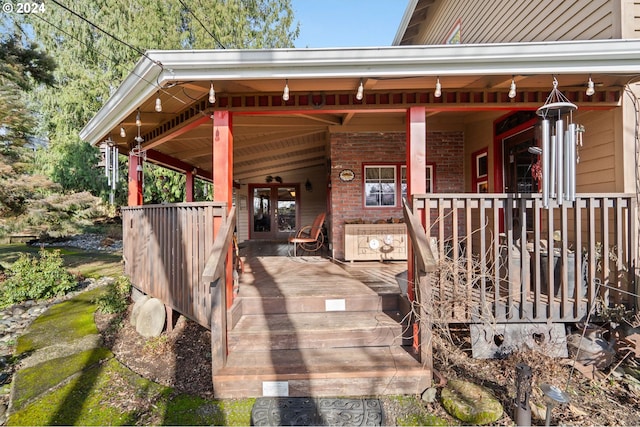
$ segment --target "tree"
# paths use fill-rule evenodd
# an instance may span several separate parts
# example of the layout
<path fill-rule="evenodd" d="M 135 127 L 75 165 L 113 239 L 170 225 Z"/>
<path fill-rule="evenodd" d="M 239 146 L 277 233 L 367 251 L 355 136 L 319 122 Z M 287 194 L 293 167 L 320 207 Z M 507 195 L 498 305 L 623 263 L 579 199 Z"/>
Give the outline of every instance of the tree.
<path fill-rule="evenodd" d="M 17 161 L 19 157 L 19 148 L 23 147 L 34 139 L 33 130 L 36 122 L 34 113 L 25 102 L 25 93 L 29 91 L 36 85 L 43 84 L 51 87 L 54 83 L 54 78 L 52 73 L 55 68 L 55 64 L 52 58 L 39 50 L 34 43 L 22 43 L 19 37 L 15 34 L 7 34 L 0 37 L 0 153 L 10 157 L 11 161 Z M 8 27 L 5 23 L 2 27 Z"/>
<path fill-rule="evenodd" d="M 89 121 L 132 68 L 146 49 L 181 49 L 262 48 L 291 47 L 300 30 L 293 23 L 293 15 L 290 0 L 224 0 L 212 2 L 193 1 L 139 0 L 135 2 L 124 2 L 120 0 L 83 0 L 72 2 L 53 0 L 47 3 L 46 15 L 24 16 L 28 23 L 32 26 L 36 40 L 44 45 L 48 53 L 56 58 L 58 65 L 56 72 L 57 88 L 40 91 L 37 95 L 50 143 L 48 162 L 53 164 L 46 172 L 68 191 L 81 189 L 97 170 L 92 169 L 95 163 L 88 156 L 83 160 L 85 171 L 81 171 L 79 162 L 68 159 L 68 155 L 79 151 L 79 131 Z M 63 181 L 64 174 L 56 173 L 57 163 L 68 165 L 72 163 L 78 176 L 83 178 L 73 182 Z M 176 194 L 176 188 L 158 194 Z M 167 182 L 180 185 L 175 179 L 169 178 Z M 92 194 L 97 194 L 95 188 L 91 188 Z"/>

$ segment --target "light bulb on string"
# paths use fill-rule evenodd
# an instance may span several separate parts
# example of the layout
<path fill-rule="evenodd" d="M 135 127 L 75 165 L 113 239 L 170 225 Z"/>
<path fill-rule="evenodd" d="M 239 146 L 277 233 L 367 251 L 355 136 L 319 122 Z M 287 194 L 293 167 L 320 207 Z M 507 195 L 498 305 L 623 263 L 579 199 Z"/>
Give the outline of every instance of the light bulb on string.
<path fill-rule="evenodd" d="M 585 92 L 587 96 L 591 96 L 595 94 L 595 85 L 590 75 L 588 80 L 586 92 Z"/>
<path fill-rule="evenodd" d="M 361 78 L 360 83 L 358 89 L 357 88 L 356 99 L 359 101 L 363 99 L 363 90 L 364 92 L 363 82 Z"/>
<path fill-rule="evenodd" d="M 508 95 L 508 97 L 512 99 L 515 98 L 516 94 L 516 84 L 513 78 L 512 79 L 510 86 L 510 89 Z"/>
<path fill-rule="evenodd" d="M 214 88 L 213 83 L 211 83 L 209 93 L 209 98 L 208 96 L 209 103 L 214 104 L 216 101 L 215 92 Z"/>

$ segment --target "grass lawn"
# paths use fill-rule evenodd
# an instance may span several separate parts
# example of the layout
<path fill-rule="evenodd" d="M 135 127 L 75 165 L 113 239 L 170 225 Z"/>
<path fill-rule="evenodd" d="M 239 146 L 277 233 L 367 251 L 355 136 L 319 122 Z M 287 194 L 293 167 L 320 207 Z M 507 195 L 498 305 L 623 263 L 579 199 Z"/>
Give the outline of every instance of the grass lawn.
<path fill-rule="evenodd" d="M 115 277 L 123 274 L 123 269 L 122 256 L 118 253 L 111 253 L 100 251 L 87 251 L 77 248 L 45 248 L 45 250 L 59 250 L 66 266 L 69 271 L 75 274 L 79 274 L 85 277 L 89 277 L 98 278 L 104 276 L 111 276 Z M 37 254 L 40 248 L 27 245 L 23 243 L 0 244 L 0 263 L 5 269 L 16 261 L 21 253 Z"/>

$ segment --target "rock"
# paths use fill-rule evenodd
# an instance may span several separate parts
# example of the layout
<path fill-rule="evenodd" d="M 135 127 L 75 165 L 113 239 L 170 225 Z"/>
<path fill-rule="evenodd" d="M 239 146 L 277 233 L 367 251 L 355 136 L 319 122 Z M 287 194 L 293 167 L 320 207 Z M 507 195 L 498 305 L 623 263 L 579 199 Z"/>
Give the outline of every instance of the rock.
<path fill-rule="evenodd" d="M 144 295 L 135 301 L 130 317 L 130 321 L 131 325 L 135 327 L 137 324 L 137 318 L 139 314 L 141 307 L 151 298 L 147 295 Z"/>
<path fill-rule="evenodd" d="M 140 299 L 146 296 L 143 292 L 134 287 L 131 287 L 131 297 L 132 301 L 136 302 Z"/>
<path fill-rule="evenodd" d="M 449 414 L 468 424 L 472 424 L 481 425 L 493 423 L 502 417 L 503 412 L 503 408 L 501 404 L 487 388 L 469 382 L 458 380 L 450 380 L 445 388 L 442 390 L 441 397 L 442 404 Z"/>
<path fill-rule="evenodd" d="M 166 319 L 166 310 L 162 301 L 156 298 L 151 298 L 142 305 L 138 314 L 136 324 L 136 329 L 139 334 L 146 338 L 155 337 L 159 336 L 162 332 L 164 328 Z"/>
<path fill-rule="evenodd" d="M 436 401 L 437 393 L 437 389 L 433 387 L 427 389 L 423 392 L 421 397 L 424 402 L 429 403 L 433 403 Z"/>
<path fill-rule="evenodd" d="M 538 404 L 532 403 L 531 402 L 530 408 L 531 406 L 531 411 L 533 419 L 540 420 L 545 420 L 546 418 L 546 407 L 537 405 Z"/>
<path fill-rule="evenodd" d="M 5 404 L 0 404 L 0 418 L 4 417 L 5 413 L 6 413 L 7 407 Z"/>
<path fill-rule="evenodd" d="M 575 357 L 577 361 L 585 365 L 593 365 L 600 370 L 604 369 L 612 364 L 615 356 L 615 352 L 614 343 L 606 340 L 603 335 L 604 329 L 594 326 L 587 326 L 583 337 L 581 333 L 577 333 L 567 336 L 567 345 L 570 351 L 571 355 Z"/>

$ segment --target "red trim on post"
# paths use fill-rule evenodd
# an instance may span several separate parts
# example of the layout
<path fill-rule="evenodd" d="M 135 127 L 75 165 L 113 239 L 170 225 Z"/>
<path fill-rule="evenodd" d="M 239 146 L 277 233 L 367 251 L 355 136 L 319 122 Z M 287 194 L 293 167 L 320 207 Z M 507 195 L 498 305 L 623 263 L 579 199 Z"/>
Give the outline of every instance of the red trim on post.
<path fill-rule="evenodd" d="M 408 183 L 407 196 L 410 200 L 412 195 L 426 193 L 426 111 L 425 107 L 412 107 L 407 110 L 407 147 L 406 151 L 407 157 L 407 185 Z M 413 249 L 409 244 L 408 263 L 408 281 L 409 285 L 407 291 L 408 297 L 410 301 L 415 301 L 415 281 L 413 255 Z M 413 345 L 415 349 L 420 347 L 418 323 L 414 323 L 413 328 Z"/>
<path fill-rule="evenodd" d="M 231 209 L 232 205 L 233 183 L 233 144 L 231 118 L 230 112 L 224 110 L 213 112 L 213 183 L 214 201 L 227 203 L 227 212 Z M 227 308 L 230 308 L 233 302 L 233 279 L 231 262 L 226 262 L 226 282 Z M 214 233 L 217 233 L 221 225 L 221 219 L 218 217 L 214 223 Z"/>
<path fill-rule="evenodd" d="M 141 165 L 141 161 L 140 157 L 130 154 L 129 157 L 128 184 L 128 206 L 139 206 L 143 204 L 142 171 L 138 171 L 138 166 Z"/>

